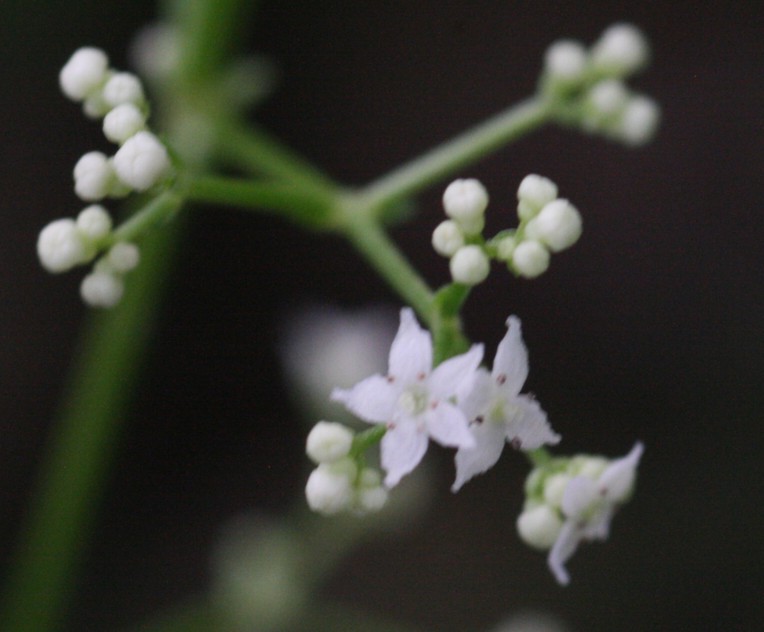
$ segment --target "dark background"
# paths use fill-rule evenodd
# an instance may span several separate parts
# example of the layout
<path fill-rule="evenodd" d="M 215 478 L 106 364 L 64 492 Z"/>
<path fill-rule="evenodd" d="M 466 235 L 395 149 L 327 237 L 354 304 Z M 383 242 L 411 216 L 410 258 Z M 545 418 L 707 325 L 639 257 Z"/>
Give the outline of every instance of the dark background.
<path fill-rule="evenodd" d="M 564 438 L 561 450 L 623 455 L 639 437 L 646 445 L 637 495 L 615 522 L 610 542 L 583 547 L 570 564 L 574 583 L 562 590 L 553 582 L 542 557 L 523 546 L 513 532 L 526 468 L 521 459 L 506 457 L 490 472 L 452 497 L 450 454 L 436 449 L 428 456 L 441 466 L 434 507 L 407 536 L 386 538 L 346 561 L 331 581 L 326 594 L 436 630 L 478 630 L 519 609 L 548 609 L 577 630 L 759 629 L 764 619 L 761 443 L 764 292 L 761 249 L 764 238 L 764 52 L 761 11 L 748 4 L 677 2 L 427 2 L 264 2 L 251 32 L 251 50 L 269 54 L 282 70 L 281 86 L 259 112 L 259 121 L 340 180 L 360 184 L 533 92 L 545 46 L 563 35 L 591 42 L 614 20 L 630 20 L 644 29 L 654 44 L 654 64 L 632 84 L 661 103 L 664 121 L 657 141 L 639 151 L 551 127 L 533 134 L 461 174 L 480 178 L 492 194 L 488 228 L 494 232 L 512 222 L 515 190 L 522 176 L 535 171 L 551 177 L 584 214 L 585 236 L 571 251 L 554 257 L 549 273 L 531 284 L 496 271 L 472 296 L 464 316 L 469 334 L 494 350 L 509 312 L 520 315 L 531 354 L 530 384 Z M 140 621 L 208 585 L 208 555 L 219 524 L 249 508 L 281 513 L 304 485 L 303 431 L 280 379 L 274 344 L 280 317 L 290 308 L 315 299 L 353 306 L 395 299 L 338 240 L 295 232 L 279 221 L 219 211 L 194 213 L 163 313 L 160 330 L 116 462 L 77 603 L 72 630 L 105 630 Z M 107 146 L 98 129 L 58 94 L 57 71 L 74 49 L 87 43 L 107 48 L 115 66 L 125 68 L 130 34 L 154 15 L 148 3 L 10 1 L 2 22 L 1 164 L 0 343 L 0 561 L 8 556 L 84 313 L 77 294 L 80 273 L 53 278 L 39 269 L 34 253 L 35 236 L 48 220 L 77 212 L 80 204 L 72 192 L 71 167 L 82 152 Z M 420 198 L 421 218 L 394 233 L 409 256 L 434 285 L 447 279 L 446 263 L 429 249 L 429 234 L 441 214 L 438 187 Z"/>

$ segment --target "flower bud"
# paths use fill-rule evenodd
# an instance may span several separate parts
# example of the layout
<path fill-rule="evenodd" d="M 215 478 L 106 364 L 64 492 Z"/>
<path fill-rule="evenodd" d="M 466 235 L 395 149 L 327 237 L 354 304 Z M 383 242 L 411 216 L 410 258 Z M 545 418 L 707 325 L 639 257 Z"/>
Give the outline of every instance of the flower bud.
<path fill-rule="evenodd" d="M 107 156 L 101 152 L 93 151 L 85 154 L 79 159 L 74 168 L 73 173 L 75 184 L 75 192 L 83 201 L 98 201 L 110 194 L 115 177 L 112 165 Z"/>
<path fill-rule="evenodd" d="M 518 215 L 521 220 L 529 219 L 537 213 L 543 206 L 557 198 L 558 192 L 557 185 L 548 178 L 534 174 L 528 174 L 521 182 L 518 188 L 517 197 L 519 202 L 518 207 Z"/>
<path fill-rule="evenodd" d="M 458 224 L 452 220 L 445 220 L 438 225 L 433 232 L 432 239 L 432 245 L 436 252 L 442 256 L 451 257 L 464 245 L 464 235 Z"/>
<path fill-rule="evenodd" d="M 167 174 L 171 166 L 167 151 L 158 138 L 148 131 L 140 131 L 128 138 L 113 158 L 114 168 L 119 179 L 125 184 L 139 191 L 145 191 L 155 184 Z"/>
<path fill-rule="evenodd" d="M 553 43 L 547 50 L 544 57 L 544 65 L 548 80 L 557 85 L 568 86 L 574 85 L 582 81 L 586 72 L 588 57 L 587 52 L 581 43 L 571 40 L 560 40 Z"/>
<path fill-rule="evenodd" d="M 102 97 L 104 101 L 110 108 L 114 108 L 120 105 L 128 103 L 135 104 L 141 103 L 144 99 L 143 89 L 140 80 L 134 74 L 127 72 L 119 72 L 111 76 L 107 81 L 102 90 Z"/>
<path fill-rule="evenodd" d="M 562 522 L 556 510 L 545 504 L 541 504 L 524 510 L 517 519 L 516 527 L 522 540 L 531 547 L 541 550 L 546 550 L 552 547 L 559 534 L 562 527 Z"/>
<path fill-rule="evenodd" d="M 122 297 L 124 290 L 124 285 L 121 278 L 111 273 L 103 271 L 96 271 L 84 277 L 80 286 L 80 294 L 85 303 L 93 307 L 110 308 L 118 304 Z"/>
<path fill-rule="evenodd" d="M 111 268 L 118 273 L 125 273 L 130 271 L 138 265 L 140 258 L 140 252 L 137 246 L 131 243 L 121 242 L 111 247 L 107 255 L 107 260 Z"/>
<path fill-rule="evenodd" d="M 628 145 L 636 146 L 644 144 L 652 139 L 658 126 L 660 118 L 660 110 L 656 102 L 646 96 L 635 96 L 629 100 L 623 111 L 615 132 L 616 136 Z"/>
<path fill-rule="evenodd" d="M 550 256 L 549 252 L 540 242 L 533 240 L 524 240 L 516 246 L 512 254 L 511 267 L 521 276 L 529 279 L 537 277 L 548 269 L 550 260 Z"/>
<path fill-rule="evenodd" d="M 336 461 L 348 455 L 353 441 L 353 432 L 342 424 L 334 422 L 320 421 L 312 429 L 307 437 L 306 450 L 307 455 L 317 464 Z"/>
<path fill-rule="evenodd" d="M 592 46 L 591 53 L 592 64 L 595 69 L 603 74 L 621 77 L 631 74 L 645 66 L 649 57 L 649 46 L 642 32 L 634 26 L 629 24 L 614 24 L 605 30 L 597 42 Z"/>
<path fill-rule="evenodd" d="M 78 214 L 76 221 L 76 225 L 79 232 L 85 237 L 90 240 L 98 240 L 103 238 L 111 232 L 112 222 L 110 215 L 103 206 L 94 204 L 87 207 Z"/>
<path fill-rule="evenodd" d="M 77 265 L 87 261 L 90 253 L 88 248 L 77 228 L 75 221 L 70 218 L 64 218 L 52 222 L 45 226 L 40 233 L 37 242 L 37 253 L 42 266 L 51 273 L 59 273 L 67 271 Z"/>
<path fill-rule="evenodd" d="M 461 283 L 467 285 L 475 285 L 480 283 L 485 280 L 489 273 L 490 267 L 488 258 L 480 247 L 476 245 L 468 245 L 459 249 L 451 258 L 449 267 L 453 280 L 457 283 Z"/>
<path fill-rule="evenodd" d="M 144 114 L 132 103 L 124 103 L 119 105 L 106 114 L 103 123 L 103 130 L 105 135 L 110 141 L 121 144 L 136 133 L 144 129 L 146 120 Z"/>
<path fill-rule="evenodd" d="M 629 95 L 628 90 L 622 81 L 615 79 L 606 79 L 595 84 L 589 91 L 587 97 L 590 108 L 594 110 L 593 115 L 599 119 L 606 118 L 611 118 L 621 112 L 626 105 L 629 99 Z"/>
<path fill-rule="evenodd" d="M 311 473 L 308 479 L 305 490 L 307 502 L 312 510 L 327 515 L 335 514 L 348 508 L 353 497 L 352 479 L 355 475 L 355 466 L 348 460 L 344 459 L 334 463 L 322 463 Z"/>
<path fill-rule="evenodd" d="M 59 84 L 64 94 L 70 99 L 76 101 L 83 100 L 100 86 L 105 79 L 108 71 L 108 58 L 102 50 L 90 47 L 82 47 L 75 52 L 61 70 L 59 76 Z"/>
<path fill-rule="evenodd" d="M 525 229 L 526 237 L 540 241 L 547 246 L 554 252 L 558 252 L 571 246 L 580 238 L 582 231 L 582 219 L 577 209 L 565 199 L 557 199 L 545 205 L 541 210 L 538 215 L 529 221 Z"/>
<path fill-rule="evenodd" d="M 446 189 L 443 195 L 443 204 L 446 214 L 451 218 L 460 223 L 472 224 L 478 219 L 482 217 L 488 204 L 488 194 L 483 185 L 477 179 L 459 179 L 452 182 Z"/>

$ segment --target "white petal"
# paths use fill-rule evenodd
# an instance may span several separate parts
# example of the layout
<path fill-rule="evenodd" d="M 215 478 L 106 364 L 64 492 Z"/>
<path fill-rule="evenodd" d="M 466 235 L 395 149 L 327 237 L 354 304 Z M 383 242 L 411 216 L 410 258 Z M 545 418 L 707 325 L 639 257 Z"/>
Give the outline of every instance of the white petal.
<path fill-rule="evenodd" d="M 643 443 L 637 442 L 628 455 L 612 462 L 603 472 L 598 481 L 601 493 L 611 502 L 618 503 L 624 501 L 631 491 L 636 475 L 636 470 L 643 451 Z"/>
<path fill-rule="evenodd" d="M 500 375 L 504 377 L 503 389 L 510 397 L 518 394 L 527 378 L 528 372 L 528 353 L 522 339 L 520 319 L 515 316 L 510 316 L 506 322 L 508 329 L 507 333 L 498 346 L 492 369 L 492 375 L 496 380 Z"/>
<path fill-rule="evenodd" d="M 564 565 L 576 551 L 582 537 L 581 531 L 576 525 L 575 521 L 569 520 L 565 522 L 555 543 L 550 551 L 548 558 L 548 565 L 560 585 L 567 585 L 570 581 L 569 575 Z"/>
<path fill-rule="evenodd" d="M 485 414 L 492 400 L 494 385 L 493 381 L 489 373 L 481 367 L 475 373 L 474 378 L 471 383 L 465 383 L 463 388 L 458 389 L 457 396 L 458 407 L 464 412 L 468 420 L 473 420 L 477 417 Z"/>
<path fill-rule="evenodd" d="M 392 420 L 400 390 L 397 384 L 391 382 L 385 377 L 378 375 L 374 375 L 360 382 L 350 389 L 334 389 L 331 394 L 331 399 L 344 404 L 347 409 L 365 421 L 373 423 L 386 423 Z"/>
<path fill-rule="evenodd" d="M 438 399 L 447 399 L 455 395 L 472 381 L 483 356 L 483 348 L 482 344 L 476 344 L 466 353 L 451 358 L 443 362 L 437 367 L 433 371 L 428 382 L 428 387 L 431 397 Z"/>
<path fill-rule="evenodd" d="M 474 423 L 469 427 L 476 444 L 473 448 L 459 448 L 455 456 L 456 478 L 451 491 L 456 492 L 471 478 L 488 470 L 498 461 L 503 450 L 505 442 L 505 433 L 502 425 L 488 421 L 481 423 Z"/>
<path fill-rule="evenodd" d="M 514 400 L 515 414 L 506 422 L 506 439 L 524 451 L 536 449 L 544 445 L 554 445 L 558 443 L 561 437 L 552 430 L 548 422 L 546 414 L 535 400 L 527 396 L 519 396 Z"/>
<path fill-rule="evenodd" d="M 432 343 L 430 334 L 419 326 L 413 312 L 410 308 L 405 308 L 401 310 L 399 329 L 391 346 L 389 357 L 389 374 L 403 384 L 413 383 L 423 376 L 429 375 L 432 368 Z"/>
<path fill-rule="evenodd" d="M 385 478 L 385 486 L 390 488 L 398 484 L 401 478 L 412 471 L 419 463 L 427 450 L 428 442 L 427 435 L 418 429 L 417 424 L 411 419 L 402 419 L 397 421 L 395 426 L 388 429 L 381 442 L 381 463 L 387 474 Z"/>
<path fill-rule="evenodd" d="M 568 483 L 562 498 L 561 507 L 566 517 L 576 520 L 581 517 L 591 508 L 593 504 L 600 500 L 598 483 L 586 477 L 581 476 L 577 476 Z"/>
<path fill-rule="evenodd" d="M 425 423 L 430 437 L 441 445 L 449 447 L 471 447 L 475 445 L 475 441 L 469 430 L 468 420 L 457 407 L 447 402 L 440 401 L 435 408 L 429 408 L 424 414 Z"/>

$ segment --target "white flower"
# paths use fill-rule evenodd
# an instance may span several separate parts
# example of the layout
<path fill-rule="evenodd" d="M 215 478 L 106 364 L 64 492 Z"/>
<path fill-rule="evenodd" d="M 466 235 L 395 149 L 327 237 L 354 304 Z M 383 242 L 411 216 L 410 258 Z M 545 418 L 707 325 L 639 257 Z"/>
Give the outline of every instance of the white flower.
<path fill-rule="evenodd" d="M 352 431 L 344 425 L 335 422 L 319 421 L 312 429 L 308 435 L 306 443 L 306 454 L 317 464 L 336 461 L 347 456 L 350 451 L 354 436 Z"/>
<path fill-rule="evenodd" d="M 37 254 L 43 267 L 51 273 L 61 273 L 89 260 L 94 254 L 78 229 L 75 221 L 70 218 L 63 218 L 52 222 L 45 226 L 40 233 L 37 242 Z"/>
<path fill-rule="evenodd" d="M 140 131 L 127 139 L 115 155 L 113 161 L 116 174 L 123 183 L 139 191 L 145 191 L 155 184 L 166 175 L 171 166 L 167 150 L 157 137 L 146 131 Z"/>
<path fill-rule="evenodd" d="M 474 345 L 467 353 L 450 358 L 433 369 L 433 353 L 431 335 L 418 325 L 411 309 L 404 307 L 401 311 L 400 326 L 390 349 L 387 375 L 374 375 L 360 382 L 349 390 L 335 389 L 332 393 L 332 399 L 342 402 L 348 409 L 366 422 L 386 424 L 387 430 L 381 442 L 381 463 L 386 472 L 385 485 L 389 488 L 394 486 L 417 466 L 426 452 L 429 438 L 447 447 L 471 447 L 475 442 L 469 430 L 467 417 L 452 401 L 468 392 L 483 354 L 482 345 Z"/>
<path fill-rule="evenodd" d="M 75 101 L 83 100 L 99 87 L 106 78 L 108 70 L 108 58 L 102 50 L 90 47 L 82 47 L 75 52 L 61 70 L 59 76 L 60 87 L 66 96 Z"/>
<path fill-rule="evenodd" d="M 145 128 L 146 119 L 144 115 L 137 106 L 132 103 L 124 103 L 119 105 L 106 114 L 103 123 L 103 130 L 106 137 L 111 141 L 120 144 L 124 143 L 127 139 Z"/>
<path fill-rule="evenodd" d="M 525 229 L 525 236 L 530 239 L 534 239 L 541 242 L 554 252 L 558 252 L 571 246 L 580 238 L 582 231 L 582 221 L 580 213 L 567 199 L 556 199 L 543 207 L 537 216 L 530 220 Z"/>
<path fill-rule="evenodd" d="M 449 268 L 454 282 L 470 286 L 479 284 L 487 278 L 490 270 L 490 266 L 488 258 L 481 247 L 476 245 L 469 245 L 459 248 L 450 260 Z"/>
<path fill-rule="evenodd" d="M 608 536 L 610 522 L 617 508 L 627 500 L 633 488 L 638 464 L 643 451 L 643 445 L 638 441 L 625 457 L 611 461 L 597 477 L 591 477 L 580 475 L 573 477 L 567 485 L 562 497 L 561 510 L 565 521 L 548 555 L 548 565 L 560 584 L 567 585 L 570 580 L 565 564 L 575 552 L 581 540 L 605 540 Z"/>
<path fill-rule="evenodd" d="M 546 444 L 556 444 L 561 438 L 551 430 L 545 413 L 533 398 L 519 393 L 528 375 L 528 357 L 527 350 L 522 340 L 520 319 L 511 315 L 507 320 L 508 332 L 498 346 L 491 373 L 479 368 L 474 387 L 460 405 L 472 422 L 469 428 L 475 441 L 473 446 L 459 447 L 455 459 L 457 473 L 451 490 L 457 492 L 462 485 L 476 475 L 485 472 L 497 462 L 507 441 L 517 449 L 532 450 Z"/>
<path fill-rule="evenodd" d="M 550 262 L 550 254 L 546 247 L 536 240 L 524 240 L 513 249 L 510 265 L 520 276 L 530 279 L 537 277 L 548 269 Z"/>

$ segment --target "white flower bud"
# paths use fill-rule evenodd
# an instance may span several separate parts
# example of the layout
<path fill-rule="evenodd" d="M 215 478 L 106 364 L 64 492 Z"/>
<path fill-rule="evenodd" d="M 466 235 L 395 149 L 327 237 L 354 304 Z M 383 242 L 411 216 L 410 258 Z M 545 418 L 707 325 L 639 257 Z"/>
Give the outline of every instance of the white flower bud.
<path fill-rule="evenodd" d="M 647 63 L 649 56 L 649 46 L 642 32 L 634 26 L 629 24 L 614 24 L 605 30 L 597 42 L 592 46 L 591 57 L 593 67 L 601 73 L 613 76 L 626 76 L 642 68 Z"/>
<path fill-rule="evenodd" d="M 582 219 L 577 209 L 565 199 L 557 199 L 545 205 L 541 210 L 538 215 L 529 221 L 525 229 L 525 236 L 543 243 L 554 252 L 558 252 L 571 246 L 580 238 L 582 231 Z"/>
<path fill-rule="evenodd" d="M 519 202 L 518 207 L 518 215 L 521 220 L 528 219 L 534 215 L 546 204 L 557 198 L 558 193 L 558 189 L 556 184 L 548 178 L 534 174 L 528 174 L 521 182 L 518 188 L 517 197 Z"/>
<path fill-rule="evenodd" d="M 451 258 L 449 266 L 452 277 L 455 282 L 467 285 L 475 285 L 480 283 L 485 280 L 489 273 L 490 267 L 488 258 L 480 246 L 474 245 L 468 245 L 459 249 Z"/>
<path fill-rule="evenodd" d="M 96 271 L 84 277 L 80 286 L 80 294 L 85 303 L 93 307 L 110 308 L 118 304 L 124 292 L 124 285 L 121 278 L 108 272 L 102 271 Z"/>
<path fill-rule="evenodd" d="M 110 194 L 115 176 L 112 164 L 106 155 L 100 152 L 94 151 L 85 154 L 79 159 L 74 168 L 73 173 L 75 184 L 75 192 L 83 201 L 98 201 Z"/>
<path fill-rule="evenodd" d="M 477 179 L 458 179 L 449 184 L 443 195 L 443 204 L 446 214 L 451 218 L 460 223 L 473 224 L 477 219 L 481 219 L 488 204 L 488 194 L 483 185 Z"/>
<path fill-rule="evenodd" d="M 634 146 L 641 145 L 652 139 L 658 126 L 660 118 L 660 109 L 656 102 L 646 96 L 634 96 L 626 105 L 616 130 L 615 135 L 627 144 Z"/>
<path fill-rule="evenodd" d="M 361 473 L 360 480 L 355 499 L 356 510 L 361 513 L 372 512 L 376 512 L 382 509 L 387 502 L 388 492 L 382 485 L 381 476 L 379 472 L 371 468 L 365 468 Z"/>
<path fill-rule="evenodd" d="M 590 89 L 587 96 L 589 104 L 598 118 L 608 118 L 617 115 L 626 105 L 629 99 L 629 93 L 622 81 L 615 79 L 609 79 L 598 82 Z"/>
<path fill-rule="evenodd" d="M 142 86 L 140 80 L 134 74 L 127 72 L 119 72 L 111 76 L 104 85 L 102 92 L 102 97 L 105 103 L 113 108 L 126 103 L 139 104 L 144 100 L 144 95 Z"/>
<path fill-rule="evenodd" d="M 310 459 L 318 464 L 336 461 L 347 456 L 352 445 L 354 435 L 352 431 L 342 424 L 334 422 L 320 421 L 312 428 L 307 438 L 306 452 Z"/>
<path fill-rule="evenodd" d="M 571 40 L 560 40 L 553 43 L 547 50 L 544 58 L 545 70 L 549 79 L 554 82 L 569 85 L 575 84 L 583 80 L 587 68 L 588 56 L 584 46 L 579 42 Z"/>
<path fill-rule="evenodd" d="M 308 479 L 305 490 L 307 502 L 312 510 L 327 515 L 335 514 L 348 508 L 353 498 L 352 480 L 355 475 L 355 466 L 348 460 L 343 460 L 335 463 L 322 463 L 311 473 Z"/>
<path fill-rule="evenodd" d="M 545 503 L 552 507 L 560 507 L 563 495 L 567 486 L 571 479 L 569 475 L 561 473 L 552 475 L 545 479 L 543 490 L 543 496 Z"/>
<path fill-rule="evenodd" d="M 568 473 L 574 476 L 581 476 L 595 480 L 600 476 L 609 463 L 608 459 L 600 456 L 584 455 L 577 455 L 571 459 L 568 468 Z"/>
<path fill-rule="evenodd" d="M 140 252 L 137 246 L 131 243 L 121 242 L 111 247 L 107 255 L 107 260 L 111 268 L 118 273 L 125 273 L 134 269 L 138 264 L 140 260 Z"/>
<path fill-rule="evenodd" d="M 529 279 L 537 277 L 548 269 L 550 260 L 550 256 L 549 252 L 540 242 L 532 240 L 524 240 L 516 246 L 512 254 L 512 258 L 511 263 L 512 267 L 519 275 Z"/>
<path fill-rule="evenodd" d="M 498 241 L 497 246 L 497 258 L 503 261 L 509 261 L 515 248 L 516 242 L 514 236 L 507 236 Z"/>
<path fill-rule="evenodd" d="M 557 512 L 546 504 L 541 504 L 524 510 L 518 518 L 516 524 L 518 532 L 522 540 L 531 547 L 541 550 L 550 549 L 555 542 L 562 527 L 562 521 Z"/>
<path fill-rule="evenodd" d="M 139 191 L 145 191 L 155 184 L 166 175 L 170 168 L 170 160 L 166 149 L 156 136 L 146 131 L 140 131 L 128 138 L 113 158 L 114 168 L 119 179 L 125 184 Z"/>
<path fill-rule="evenodd" d="M 112 227 L 112 221 L 110 215 L 103 206 L 94 204 L 87 207 L 78 214 L 76 221 L 76 225 L 81 234 L 90 240 L 98 240 L 108 235 Z"/>
<path fill-rule="evenodd" d="M 83 100 L 99 87 L 105 79 L 108 71 L 108 58 L 102 50 L 90 47 L 82 47 L 75 52 L 61 70 L 59 76 L 59 84 L 64 94 L 72 100 L 77 101 Z"/>
<path fill-rule="evenodd" d="M 37 242 L 37 254 L 42 266 L 51 273 L 60 273 L 69 270 L 75 266 L 87 261 L 91 255 L 90 250 L 77 229 L 75 221 L 70 218 L 64 218 L 52 222 L 45 226 L 40 233 Z"/>
<path fill-rule="evenodd" d="M 451 257 L 465 244 L 464 235 L 458 224 L 452 220 L 445 220 L 438 225 L 433 232 L 432 239 L 432 245 L 436 252 L 442 256 Z"/>
<path fill-rule="evenodd" d="M 134 103 L 124 103 L 116 107 L 106 114 L 103 123 L 103 130 L 106 137 L 111 141 L 119 144 L 123 143 L 134 134 L 144 129 L 146 120 L 144 115 Z"/>

